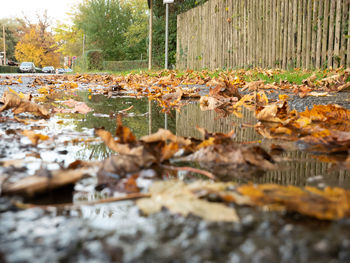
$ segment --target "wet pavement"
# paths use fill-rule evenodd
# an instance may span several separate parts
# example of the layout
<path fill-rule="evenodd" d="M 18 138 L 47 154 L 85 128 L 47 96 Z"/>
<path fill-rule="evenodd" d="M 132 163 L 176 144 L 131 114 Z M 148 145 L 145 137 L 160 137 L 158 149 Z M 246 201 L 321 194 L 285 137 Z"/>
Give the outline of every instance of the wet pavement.
<path fill-rule="evenodd" d="M 193 216 L 185 217 L 170 214 L 166 209 L 159 213 L 146 217 L 142 215 L 133 202 L 129 201 L 103 205 L 85 206 L 76 209 L 38 208 L 19 210 L 13 206 L 8 197 L 0 197 L 0 262 L 190 262 L 350 262 L 350 221 L 346 219 L 330 222 L 316 220 L 296 214 L 273 212 L 241 206 L 235 207 L 241 219 L 240 223 L 210 223 Z M 225 118 L 213 111 L 201 111 L 198 102 L 187 101 L 180 111 L 173 111 L 166 116 L 154 102 L 150 107 L 148 99 L 138 99 L 129 96 L 108 98 L 104 95 L 92 93 L 86 90 L 90 87 L 86 84 L 68 96 L 84 102 L 95 111 L 85 114 L 57 114 L 46 121 L 39 121 L 25 125 L 12 121 L 0 122 L 0 161 L 25 159 L 25 166 L 21 163 L 0 168 L 2 176 L 6 175 L 6 180 L 15 180 L 32 174 L 43 165 L 49 169 L 56 169 L 61 166 L 65 167 L 76 159 L 85 160 L 102 160 L 111 153 L 100 140 L 90 141 L 95 138 L 94 128 L 103 127 L 111 132 L 116 130 L 115 113 L 134 105 L 125 115 L 122 122 L 139 138 L 166 125 L 174 134 L 183 136 L 200 137 L 200 133 L 196 130 L 196 126 L 204 128 L 211 132 L 221 132 L 226 133 L 235 129 L 235 141 L 242 142 L 257 141 L 265 150 L 270 150 L 272 144 L 282 145 L 285 150 L 280 156 L 279 169 L 275 171 L 264 172 L 253 178 L 234 178 L 236 182 L 274 183 L 286 185 L 290 184 L 300 186 L 310 185 L 319 187 L 332 186 L 350 188 L 349 171 L 337 167 L 335 163 L 318 154 L 308 152 L 293 142 L 265 139 L 247 124 L 257 123 L 251 112 L 245 110 L 243 120 L 231 115 Z M 289 102 L 291 107 L 300 111 L 315 104 L 336 103 L 348 108 L 346 101 L 350 93 L 336 93 L 329 97 L 309 97 L 301 99 L 291 93 Z M 62 191 L 62 199 L 54 202 L 65 202 L 97 199 L 108 192 L 95 192 L 96 178 L 86 178 L 76 185 L 74 194 L 69 196 Z M 34 128 L 53 139 L 39 143 L 35 148 L 25 136 L 18 136 L 19 130 Z M 29 86 L 34 79 L 27 75 L 21 77 L 23 84 L 10 86 L 15 92 L 31 93 L 38 96 L 37 88 Z M 9 87 L 3 84 L 0 88 L 0 95 Z M 8 112 L 3 112 L 1 117 L 14 117 Z M 278 93 L 271 93 L 270 99 L 277 98 Z M 40 158 L 35 157 L 34 153 L 40 153 Z M 205 93 L 206 87 L 202 87 Z"/>

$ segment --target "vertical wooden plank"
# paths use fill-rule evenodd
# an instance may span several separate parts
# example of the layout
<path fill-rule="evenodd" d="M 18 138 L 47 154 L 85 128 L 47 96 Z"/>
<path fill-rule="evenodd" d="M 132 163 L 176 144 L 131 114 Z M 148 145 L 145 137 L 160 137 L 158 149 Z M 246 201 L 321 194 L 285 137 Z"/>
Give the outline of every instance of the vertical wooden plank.
<path fill-rule="evenodd" d="M 234 68 L 236 67 L 236 51 L 235 47 L 236 43 L 236 39 L 235 37 L 236 31 L 235 26 L 236 28 L 236 1 L 234 0 L 230 0 L 232 1 L 232 5 L 231 20 L 232 20 L 231 27 L 230 32 L 231 30 L 232 37 L 231 48 L 232 56 L 231 60 L 232 59 L 231 67 Z"/>
<path fill-rule="evenodd" d="M 264 14 L 265 20 L 264 18 L 265 24 L 265 42 L 264 40 L 265 46 L 265 68 L 268 68 L 269 66 L 269 31 L 270 30 L 269 25 L 269 0 L 265 0 L 265 10 Z"/>
<path fill-rule="evenodd" d="M 329 67 L 333 67 L 333 55 L 334 49 L 333 51 L 334 45 L 334 27 L 335 21 L 334 21 L 336 5 L 336 0 L 331 0 L 330 10 L 329 19 L 329 27 L 328 46 L 328 61 L 327 66 Z"/>
<path fill-rule="evenodd" d="M 254 67 L 258 67 L 259 65 L 259 9 L 258 11 L 259 6 L 259 2 L 254 0 L 253 0 L 254 8 L 253 6 L 254 14 L 254 43 L 253 41 L 254 49 Z"/>
<path fill-rule="evenodd" d="M 302 49 L 301 50 L 302 45 L 302 33 L 303 23 L 302 25 L 303 19 L 303 2 L 300 0 L 298 2 L 298 6 L 297 25 L 297 48 L 296 55 L 297 67 L 302 67 L 302 53 L 301 55 Z"/>
<path fill-rule="evenodd" d="M 278 67 L 281 67 L 280 45 L 281 35 L 281 1 L 279 0 L 277 0 L 276 13 L 276 18 L 277 22 L 276 29 L 276 57 L 275 59 L 278 64 Z"/>
<path fill-rule="evenodd" d="M 265 0 L 265 10 L 264 14 L 265 20 L 265 52 L 265 68 L 268 68 L 269 66 L 269 30 L 270 32 L 269 23 L 269 0 Z"/>
<path fill-rule="evenodd" d="M 314 1 L 313 4 L 312 27 L 312 31 L 311 50 L 311 67 L 314 68 L 316 67 L 316 50 L 317 44 L 316 40 L 317 24 L 318 5 L 319 1 Z"/>
<path fill-rule="evenodd" d="M 241 4 L 241 0 L 239 0 L 238 3 L 238 10 L 237 8 L 238 16 L 238 67 L 241 68 L 243 63 L 242 62 L 242 33 L 241 35 L 242 29 L 242 25 L 241 8 L 242 8 Z"/>
<path fill-rule="evenodd" d="M 350 38 L 348 38 L 347 43 L 347 59 L 346 66 L 349 67 L 350 67 Z M 350 20 L 350 6 L 349 4 L 348 13 L 348 20 Z M 350 33 L 350 23 L 348 23 L 348 36 Z"/>
<path fill-rule="evenodd" d="M 286 67 L 289 68 L 291 67 L 292 61 L 292 54 L 293 30 L 293 8 L 292 4 L 293 4 L 292 0 L 289 0 L 288 14 L 288 44 L 287 59 L 287 63 Z"/>
<path fill-rule="evenodd" d="M 333 66 L 334 68 L 338 68 L 339 67 L 340 57 L 340 52 L 339 54 L 340 48 L 340 35 L 341 27 L 342 9 L 342 0 L 337 0 L 336 6 L 337 4 L 336 11 L 335 28 L 334 47 L 334 57 Z"/>
<path fill-rule="evenodd" d="M 231 47 L 230 45 L 232 55 L 231 56 L 231 67 L 234 68 L 235 68 L 235 62 L 236 64 L 235 56 L 236 58 L 235 43 L 236 42 L 235 35 L 235 23 L 236 5 L 236 1 L 232 0 L 229 0 L 232 2 L 232 6 L 231 17 L 230 17 L 232 21 L 230 27 L 231 37 L 232 35 Z"/>
<path fill-rule="evenodd" d="M 272 15 L 272 37 L 271 35 L 272 41 L 271 46 L 272 50 L 271 57 L 271 65 L 274 69 L 276 67 L 275 63 L 276 59 L 276 12 L 276 0 L 273 0 L 272 3 L 271 9 Z"/>
<path fill-rule="evenodd" d="M 227 69 L 229 67 L 228 64 L 229 49 L 228 46 L 229 39 L 228 28 L 228 20 L 227 22 L 229 11 L 229 4 L 230 0 L 225 0 L 225 8 L 224 10 L 225 14 L 223 23 L 224 25 L 224 36 L 225 40 L 224 45 L 224 65 Z"/>
<path fill-rule="evenodd" d="M 211 33 L 212 24 L 211 17 L 211 1 L 209 1 L 205 3 L 206 7 L 206 16 L 207 20 L 206 25 L 206 34 L 207 34 L 206 38 L 207 44 L 206 42 L 205 58 L 206 68 L 209 69 L 211 68 L 211 51 L 212 53 L 211 38 L 212 38 Z"/>
<path fill-rule="evenodd" d="M 266 68 L 267 64 L 266 66 L 266 0 L 262 0 L 262 67 L 265 68 Z"/>
<path fill-rule="evenodd" d="M 219 42 L 218 51 L 218 68 L 223 68 L 223 40 L 224 42 L 223 35 L 223 25 L 222 21 L 224 17 L 224 12 L 223 8 L 224 0 L 222 0 L 218 2 L 218 9 L 219 7 L 218 14 L 218 38 Z"/>
<path fill-rule="evenodd" d="M 325 1 L 319 1 L 318 13 L 317 20 L 317 35 L 316 54 L 316 62 L 315 66 L 316 68 L 320 68 L 321 66 L 321 53 L 322 35 L 322 27 L 323 9 L 323 2 Z"/>
<path fill-rule="evenodd" d="M 244 48 L 243 53 L 244 51 L 244 56 L 243 67 L 246 68 L 247 64 L 247 0 L 243 0 L 243 15 L 244 35 Z"/>
<path fill-rule="evenodd" d="M 251 0 L 247 0 L 247 66 L 249 66 L 250 68 L 251 62 L 251 50 L 252 52 L 251 45 L 251 30 L 252 22 L 251 11 L 252 7 L 251 4 Z"/>
<path fill-rule="evenodd" d="M 261 50 L 260 45 L 261 47 L 260 32 L 260 0 L 256 0 L 257 1 L 254 1 L 255 19 L 255 33 L 256 37 L 255 48 L 255 65 L 256 67 L 260 67 L 260 58 Z"/>
<path fill-rule="evenodd" d="M 235 40 L 234 44 L 235 56 L 235 68 L 238 68 L 239 66 L 239 14 L 238 16 L 239 9 L 239 5 L 238 1 L 235 1 L 235 5 L 234 22 L 235 20 L 234 29 L 234 36 Z"/>
<path fill-rule="evenodd" d="M 272 42 L 273 24 L 272 15 L 273 17 L 272 8 L 272 0 L 268 0 L 268 20 L 268 35 L 267 33 L 268 41 L 268 67 L 271 68 L 272 68 Z"/>
<path fill-rule="evenodd" d="M 262 43 L 261 54 L 262 64 L 261 64 L 263 68 L 266 68 L 266 54 L 265 56 L 266 50 L 266 13 L 265 15 L 266 9 L 266 0 L 262 0 L 261 7 L 262 5 L 261 14 L 261 45 Z"/>
<path fill-rule="evenodd" d="M 213 46 L 212 67 L 210 68 L 215 69 L 217 66 L 217 12 L 217 2 L 216 0 L 212 0 L 212 4 L 213 18 L 212 22 L 213 32 L 213 36 L 212 40 Z"/>
<path fill-rule="evenodd" d="M 297 18 L 298 4 L 298 0 L 294 0 L 292 4 L 293 14 L 293 18 L 292 35 L 292 42 L 291 46 L 292 54 L 291 60 L 292 58 L 292 63 L 291 63 L 294 69 L 296 66 L 296 44 L 297 26 Z"/>
<path fill-rule="evenodd" d="M 327 42 L 328 38 L 328 34 L 329 16 L 329 9 L 330 3 L 328 2 L 333 0 L 324 0 L 323 20 L 323 24 L 322 29 L 323 30 L 322 37 L 322 49 L 321 53 L 322 53 L 321 67 L 327 67 L 327 63 L 328 53 L 327 54 L 328 47 Z"/>
<path fill-rule="evenodd" d="M 302 63 L 301 67 L 304 68 L 306 67 L 306 51 L 307 45 L 306 47 L 307 41 L 307 2 L 311 0 L 303 0 L 303 25 L 302 29 L 303 33 L 302 38 Z"/>
<path fill-rule="evenodd" d="M 205 22 L 208 18 L 205 15 L 205 4 L 201 5 L 201 25 L 202 23 L 201 28 L 201 69 L 204 69 L 205 66 L 204 61 L 204 55 L 206 42 L 205 41 Z"/>
<path fill-rule="evenodd" d="M 341 58 L 340 65 L 346 67 L 346 59 L 345 55 L 346 45 L 347 26 L 348 22 L 348 2 L 350 1 L 343 1 L 343 8 L 342 15 L 343 13 L 342 20 L 341 34 L 340 41 L 341 39 L 340 46 L 341 46 L 340 51 L 340 56 Z"/>
<path fill-rule="evenodd" d="M 282 14 L 284 18 L 283 31 L 283 47 L 282 68 L 285 69 L 286 69 L 287 65 L 287 59 L 288 41 L 288 18 L 289 20 L 288 13 L 288 0 L 283 0 L 284 4 L 284 9 Z"/>
<path fill-rule="evenodd" d="M 311 63 L 311 38 L 312 20 L 312 0 L 308 0 L 307 11 L 307 26 L 306 51 L 306 68 L 310 68 Z"/>

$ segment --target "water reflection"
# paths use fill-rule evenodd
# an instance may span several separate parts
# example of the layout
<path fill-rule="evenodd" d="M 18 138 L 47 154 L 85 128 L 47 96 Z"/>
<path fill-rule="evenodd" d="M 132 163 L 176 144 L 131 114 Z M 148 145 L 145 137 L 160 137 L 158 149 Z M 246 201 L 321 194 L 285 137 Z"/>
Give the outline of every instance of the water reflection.
<path fill-rule="evenodd" d="M 348 171 L 334 169 L 334 164 L 320 161 L 311 154 L 304 152 L 298 150 L 293 142 L 288 142 L 276 140 L 266 140 L 259 134 L 255 130 L 251 125 L 256 123 L 253 112 L 244 108 L 242 112 L 243 118 L 238 118 L 233 115 L 223 118 L 214 111 L 201 111 L 198 103 L 192 103 L 185 106 L 176 114 L 176 134 L 182 136 L 189 136 L 201 138 L 201 133 L 195 128 L 198 126 L 206 129 L 211 132 L 221 132 L 226 133 L 232 130 L 235 130 L 235 141 L 242 142 L 261 141 L 261 147 L 262 145 L 268 152 L 272 143 L 282 145 L 287 151 L 281 155 L 281 159 L 280 168 L 276 171 L 270 171 L 259 177 L 251 180 L 258 183 L 276 183 L 285 185 L 289 184 L 302 186 L 307 185 L 324 186 L 326 185 L 350 188 L 350 172 Z"/>
<path fill-rule="evenodd" d="M 103 127 L 112 133 L 115 133 L 116 125 L 115 117 L 117 113 L 133 105 L 133 108 L 126 113 L 123 119 L 124 125 L 128 126 L 138 138 L 156 131 L 160 128 L 168 127 L 168 129 L 180 136 L 186 136 L 190 137 L 201 138 L 201 133 L 195 128 L 198 126 L 206 129 L 211 132 L 221 132 L 226 133 L 232 130 L 235 130 L 235 140 L 239 142 L 262 142 L 259 144 L 269 152 L 272 143 L 281 145 L 288 150 L 281 155 L 280 168 L 275 171 L 270 171 L 251 180 L 258 183 L 271 183 L 299 185 L 301 186 L 308 185 L 322 186 L 326 185 L 350 188 L 350 175 L 349 171 L 338 170 L 334 169 L 332 162 L 322 162 L 312 154 L 300 151 L 293 142 L 270 140 L 265 139 L 255 131 L 254 126 L 257 122 L 252 112 L 246 109 L 242 111 L 243 118 L 238 118 L 233 115 L 223 118 L 214 111 L 201 111 L 198 103 L 189 103 L 183 107 L 177 112 L 173 111 L 167 116 L 163 113 L 157 104 L 149 101 L 145 98 L 138 99 L 131 97 L 108 98 L 103 95 L 96 95 L 89 99 L 88 94 L 83 92 L 78 95 L 90 107 L 95 111 L 86 115 L 77 114 L 71 115 L 77 131 L 99 127 Z M 78 156 L 86 156 L 85 152 L 89 153 L 89 159 L 104 159 L 112 153 L 106 148 L 104 144 L 98 144 L 88 143 L 83 150 L 79 151 Z"/>
<path fill-rule="evenodd" d="M 64 114 L 64 120 L 71 119 L 76 131 L 81 132 L 87 129 L 101 128 L 102 127 L 114 134 L 116 130 L 116 117 L 118 113 L 132 106 L 134 107 L 123 114 L 123 124 L 131 129 L 131 130 L 137 138 L 144 136 L 156 131 L 160 128 L 168 127 L 168 129 L 174 133 L 176 132 L 175 125 L 176 127 L 175 121 L 176 115 L 174 111 L 166 116 L 161 111 L 160 107 L 154 102 L 149 102 L 147 98 L 143 98 L 137 99 L 133 97 L 126 97 L 108 98 L 103 95 L 94 95 L 89 100 L 89 93 L 85 92 L 77 93 L 81 101 L 83 101 L 94 111 L 85 115 L 81 114 Z M 92 143 L 85 144 L 83 149 L 77 152 L 77 158 L 81 159 L 98 160 L 104 159 L 110 155 L 113 152 L 107 148 L 104 143 L 100 143 L 96 144 Z"/>

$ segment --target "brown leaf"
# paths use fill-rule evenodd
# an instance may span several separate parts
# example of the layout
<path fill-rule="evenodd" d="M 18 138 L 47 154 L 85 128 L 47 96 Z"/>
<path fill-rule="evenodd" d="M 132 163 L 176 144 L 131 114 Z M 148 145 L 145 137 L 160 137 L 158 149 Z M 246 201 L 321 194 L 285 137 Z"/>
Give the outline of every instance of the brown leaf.
<path fill-rule="evenodd" d="M 63 104 L 69 107 L 73 108 L 72 111 L 73 113 L 77 113 L 86 114 L 92 111 L 92 110 L 86 103 L 73 100 L 74 99 L 70 99 L 67 101 L 63 102 Z"/>
<path fill-rule="evenodd" d="M 36 104 L 32 102 L 22 99 L 18 96 L 15 94 L 6 91 L 3 95 L 2 100 L 4 104 L 0 109 L 0 113 L 1 112 L 8 109 L 12 109 L 12 110 L 15 115 L 26 112 L 45 118 L 49 118 L 50 114 L 48 110 L 42 106 Z"/>
<path fill-rule="evenodd" d="M 285 186 L 269 184 L 257 185 L 248 184 L 239 187 L 238 192 L 245 196 L 249 196 L 253 203 L 258 206 L 264 206 L 266 205 L 272 207 L 277 205 L 290 211 L 298 212 L 302 214 L 325 220 L 331 220 L 340 219 L 344 217 L 350 217 L 350 191 L 339 188 L 332 188 L 328 187 L 323 190 L 320 190 L 316 188 L 309 187 L 305 187 L 305 189 L 293 186 Z"/>
<path fill-rule="evenodd" d="M 33 145 L 37 145 L 39 141 L 40 140 L 45 141 L 43 140 L 47 140 L 50 138 L 47 135 L 37 134 L 33 131 L 29 130 L 25 130 L 21 133 L 24 135 L 28 137 L 31 141 Z"/>
<path fill-rule="evenodd" d="M 224 204 L 205 201 L 198 198 L 191 190 L 188 186 L 181 182 L 175 182 L 169 181 L 167 182 L 154 182 L 150 188 L 151 198 L 145 198 L 137 200 L 136 203 L 143 213 L 147 215 L 158 212 L 164 207 L 168 209 L 173 213 L 185 216 L 192 214 L 200 217 L 206 220 L 211 221 L 238 222 L 239 220 L 234 208 L 225 206 Z"/>
<path fill-rule="evenodd" d="M 99 136 L 110 149 L 121 154 L 132 155 L 138 156 L 142 156 L 144 149 L 142 145 L 136 147 L 132 147 L 127 144 L 120 143 L 114 140 L 114 139 L 111 133 L 103 129 L 95 129 L 95 133 Z"/>
<path fill-rule="evenodd" d="M 160 128 L 157 132 L 150 135 L 143 136 L 140 140 L 146 143 L 150 143 L 162 141 L 166 142 L 168 141 L 179 144 L 179 145 L 183 146 L 187 146 L 191 144 L 191 140 L 187 139 L 186 139 L 183 137 L 174 135 L 171 131 Z"/>
<path fill-rule="evenodd" d="M 132 143 L 136 142 L 136 138 L 128 127 L 123 126 L 122 121 L 122 115 L 120 114 L 118 114 L 117 119 L 117 123 L 116 136 L 120 137 L 119 138 L 119 142 L 124 144 L 127 143 Z"/>
<path fill-rule="evenodd" d="M 83 178 L 84 175 L 88 174 L 92 174 L 96 169 L 87 167 L 83 168 L 74 170 L 61 170 L 51 171 L 49 176 L 43 176 L 37 175 L 25 177 L 17 182 L 4 185 L 3 190 L 4 194 L 16 194 L 32 196 L 36 194 L 49 191 L 55 188 L 58 188 L 69 184 L 73 184 Z"/>

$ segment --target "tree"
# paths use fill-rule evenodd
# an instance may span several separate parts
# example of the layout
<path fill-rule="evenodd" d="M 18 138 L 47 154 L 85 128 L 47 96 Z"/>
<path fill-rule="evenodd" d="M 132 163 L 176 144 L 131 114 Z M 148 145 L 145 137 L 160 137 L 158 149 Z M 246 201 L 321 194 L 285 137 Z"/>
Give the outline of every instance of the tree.
<path fill-rule="evenodd" d="M 11 60 L 15 60 L 15 47 L 20 37 L 18 32 L 20 31 L 21 25 L 17 20 L 13 19 L 1 19 L 0 22 L 0 29 L 2 30 L 3 25 L 5 26 L 6 44 L 6 54 L 8 59 Z M 0 40 L 1 46 L 3 42 L 3 37 L 1 32 Z M 1 52 L 3 48 L 0 48 Z"/>
<path fill-rule="evenodd" d="M 30 30 L 22 36 L 21 40 L 17 43 L 15 53 L 15 57 L 19 62 L 28 61 L 34 62 L 34 64 L 41 67 L 49 65 L 58 66 L 60 65 L 60 55 L 56 52 L 56 48 L 52 46 L 54 46 L 54 40 L 52 34 L 47 32 L 42 32 L 37 24 L 36 26 L 31 26 Z"/>
<path fill-rule="evenodd" d="M 147 53 L 148 20 L 147 9 L 148 9 L 147 5 L 147 1 L 143 0 L 131 0 L 125 2 L 125 8 L 129 9 L 131 13 L 131 22 L 128 28 L 126 33 L 124 34 L 125 38 L 125 46 L 127 47 L 126 51 L 127 59 L 133 60 L 138 59 L 142 56 L 146 59 Z"/>
<path fill-rule="evenodd" d="M 53 35 L 49 30 L 50 24 L 49 19 L 45 11 L 42 16 L 37 15 L 38 20 L 38 24 L 33 24 L 26 18 L 17 21 L 21 22 L 20 41 L 16 44 L 15 55 L 16 59 L 20 62 L 27 61 L 34 62 L 36 65 L 41 67 L 49 65 L 56 66 L 56 67 L 60 65 L 60 55 L 57 50 L 57 45 L 55 45 L 55 41 Z"/>
<path fill-rule="evenodd" d="M 54 29 L 55 35 L 54 33 L 54 38 L 56 42 L 57 46 L 59 52 L 66 56 L 78 56 L 83 53 L 82 52 L 82 44 L 83 34 L 82 30 L 77 27 L 76 25 L 60 24 Z"/>
<path fill-rule="evenodd" d="M 131 12 L 128 8 L 123 8 L 121 2 L 118 0 L 84 0 L 78 7 L 73 21 L 76 26 L 85 33 L 87 41 L 88 48 L 101 49 L 106 60 L 121 60 L 126 58 L 125 34 L 131 22 Z"/>

